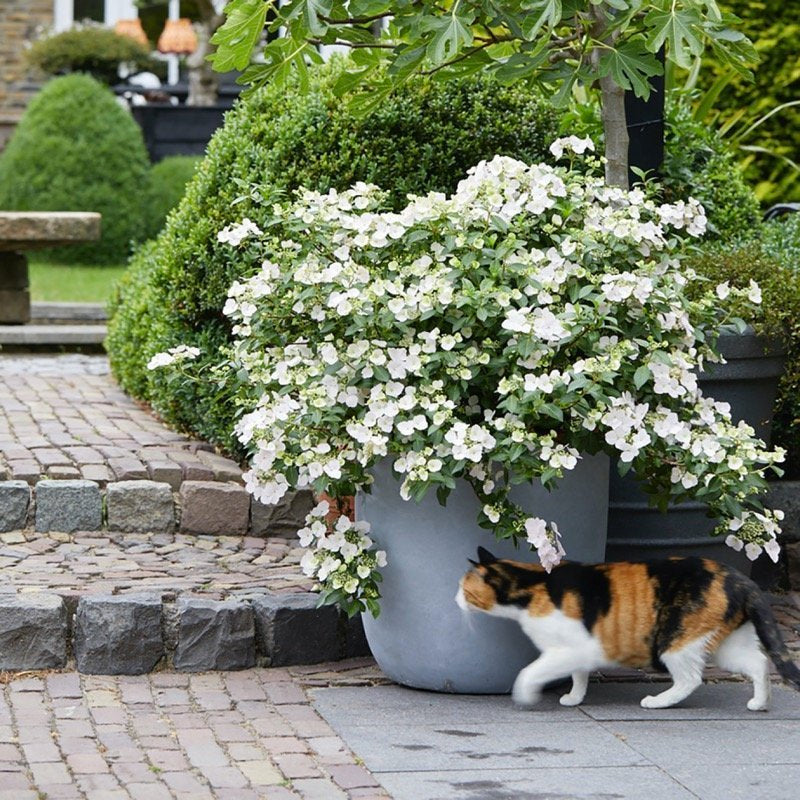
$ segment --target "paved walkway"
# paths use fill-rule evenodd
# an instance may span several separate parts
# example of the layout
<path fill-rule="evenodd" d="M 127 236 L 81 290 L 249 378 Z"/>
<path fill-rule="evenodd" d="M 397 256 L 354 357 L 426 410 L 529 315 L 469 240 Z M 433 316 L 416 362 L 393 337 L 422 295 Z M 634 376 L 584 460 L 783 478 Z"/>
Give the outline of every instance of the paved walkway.
<path fill-rule="evenodd" d="M 256 590 L 285 591 L 309 591 L 311 584 L 298 567 L 302 551 L 295 540 L 280 538 L 192 535 L 176 533 L 147 534 L 100 531 L 71 534 L 52 532 L 43 534 L 29 530 L 0 533 L 0 591 L 49 592 L 67 596 L 145 592 L 201 595 L 210 599 L 229 599 L 251 594 Z"/>
<path fill-rule="evenodd" d="M 258 669 L 225 673 L 184 674 L 168 672 L 142 676 L 90 676 L 69 672 L 6 676 L 0 697 L 0 800 L 272 800 L 384 800 L 388 797 L 334 730 L 310 705 L 304 688 L 308 685 L 370 685 L 381 678 L 369 660 L 331 666 L 285 669 Z"/>
<path fill-rule="evenodd" d="M 0 472 L 0 479 L 24 480 L 33 485 L 40 478 L 93 480 L 102 485 L 110 481 L 148 479 L 169 482 L 175 490 L 183 480 L 205 481 L 237 479 L 240 471 L 234 462 L 225 463 L 207 454 L 211 446 L 168 429 L 121 390 L 111 378 L 106 356 L 84 355 L 4 355 L 0 359 Z"/>

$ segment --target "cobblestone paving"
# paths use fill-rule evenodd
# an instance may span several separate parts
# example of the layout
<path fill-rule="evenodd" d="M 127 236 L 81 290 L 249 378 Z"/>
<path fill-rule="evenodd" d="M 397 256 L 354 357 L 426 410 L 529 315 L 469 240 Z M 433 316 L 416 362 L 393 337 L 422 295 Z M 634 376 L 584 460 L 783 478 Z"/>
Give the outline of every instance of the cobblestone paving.
<path fill-rule="evenodd" d="M 311 707 L 303 687 L 307 685 L 361 685 L 385 682 L 370 660 L 362 660 L 326 666 L 287 669 L 255 669 L 238 672 L 187 674 L 167 672 L 141 676 L 89 676 L 68 672 L 8 676 L 0 694 L 0 800 L 156 800 L 389 800 L 383 791 L 327 723 Z"/>
<path fill-rule="evenodd" d="M 171 431 L 121 391 L 111 377 L 106 356 L 70 355 L 24 356 L 4 355 L 0 359 L 0 461 L 0 479 L 24 480 L 32 484 L 41 478 L 94 480 L 101 485 L 116 480 L 153 479 L 179 483 L 183 480 L 232 480 L 239 471 L 237 465 L 210 456 L 208 445 Z"/>
<path fill-rule="evenodd" d="M 311 584 L 298 567 L 302 551 L 295 539 L 199 535 L 116 533 L 108 531 L 70 534 L 25 532 L 0 533 L 0 568 L 3 578 L 0 591 L 47 591 L 67 596 L 147 591 L 198 594 L 213 599 L 240 597 L 267 589 L 273 591 L 302 591 L 310 589 Z"/>

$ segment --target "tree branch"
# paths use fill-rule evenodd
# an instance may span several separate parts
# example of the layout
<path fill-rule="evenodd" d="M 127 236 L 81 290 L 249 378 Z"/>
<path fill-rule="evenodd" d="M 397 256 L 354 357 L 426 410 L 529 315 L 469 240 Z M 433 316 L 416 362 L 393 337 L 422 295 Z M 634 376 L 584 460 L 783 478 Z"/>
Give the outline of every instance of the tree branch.
<path fill-rule="evenodd" d="M 337 19 L 329 17 L 320 14 L 318 18 L 330 25 L 365 25 L 394 15 L 390 11 L 372 15 L 366 15 L 358 17 L 351 17 L 343 19 Z"/>

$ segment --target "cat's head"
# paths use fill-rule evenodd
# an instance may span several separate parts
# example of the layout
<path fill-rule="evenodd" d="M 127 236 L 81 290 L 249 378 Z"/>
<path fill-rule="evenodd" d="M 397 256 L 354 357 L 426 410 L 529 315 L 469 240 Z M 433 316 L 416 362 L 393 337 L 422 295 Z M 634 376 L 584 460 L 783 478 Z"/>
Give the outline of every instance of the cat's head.
<path fill-rule="evenodd" d="M 498 598 L 496 588 L 497 584 L 495 572 L 498 559 L 491 553 L 483 547 L 478 547 L 478 561 L 469 559 L 472 568 L 461 578 L 456 599 L 457 604 L 464 610 L 478 610 L 490 613 L 498 606 Z"/>

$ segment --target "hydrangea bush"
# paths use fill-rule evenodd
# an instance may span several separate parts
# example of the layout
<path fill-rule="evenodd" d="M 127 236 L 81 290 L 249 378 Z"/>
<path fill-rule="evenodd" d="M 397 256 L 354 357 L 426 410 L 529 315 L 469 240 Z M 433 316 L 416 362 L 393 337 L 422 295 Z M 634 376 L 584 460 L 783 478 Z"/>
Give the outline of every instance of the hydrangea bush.
<path fill-rule="evenodd" d="M 676 253 L 705 230 L 705 214 L 696 200 L 657 206 L 642 189 L 627 191 L 605 185 L 590 141 L 572 137 L 553 143 L 553 154 L 575 159 L 580 152 L 593 169 L 580 171 L 498 157 L 475 166 L 450 197 L 437 193 L 412 197 L 400 212 L 381 211 L 384 195 L 378 187 L 359 183 L 345 192 L 300 190 L 292 201 L 273 204 L 260 226 L 247 219 L 218 233 L 254 271 L 232 285 L 223 313 L 234 321 L 235 346 L 221 357 L 221 369 L 238 369 L 243 378 L 242 414 L 235 431 L 252 455 L 246 486 L 261 502 L 276 503 L 289 489 L 310 487 L 335 497 L 370 489 L 370 468 L 379 458 L 392 458 L 403 498 L 416 501 L 433 489 L 443 503 L 459 478 L 468 481 L 482 502 L 479 523 L 499 537 L 529 542 L 548 571 L 564 554 L 556 524 L 529 516 L 508 499 L 512 483 L 535 480 L 550 488 L 586 454 L 605 451 L 618 459 L 622 473 L 633 468 L 660 505 L 690 499 L 702 500 L 718 516 L 731 544 L 755 558 L 763 549 L 776 559 L 779 512 L 764 509 L 759 500 L 769 468 L 779 473 L 782 451 L 769 451 L 745 422 L 732 423 L 729 406 L 702 395 L 695 372 L 718 358 L 713 345 L 722 326 L 745 324 L 725 311 L 727 302 L 759 303 L 758 285 L 738 290 L 723 284 L 689 300 L 685 286 L 697 276 L 681 266 Z M 375 549 L 366 524 L 343 518 L 330 529 L 324 502 L 313 511 L 299 537 L 309 549 L 302 566 L 320 582 L 325 601 L 338 602 L 351 613 L 367 608 L 377 614 L 383 552 Z"/>

